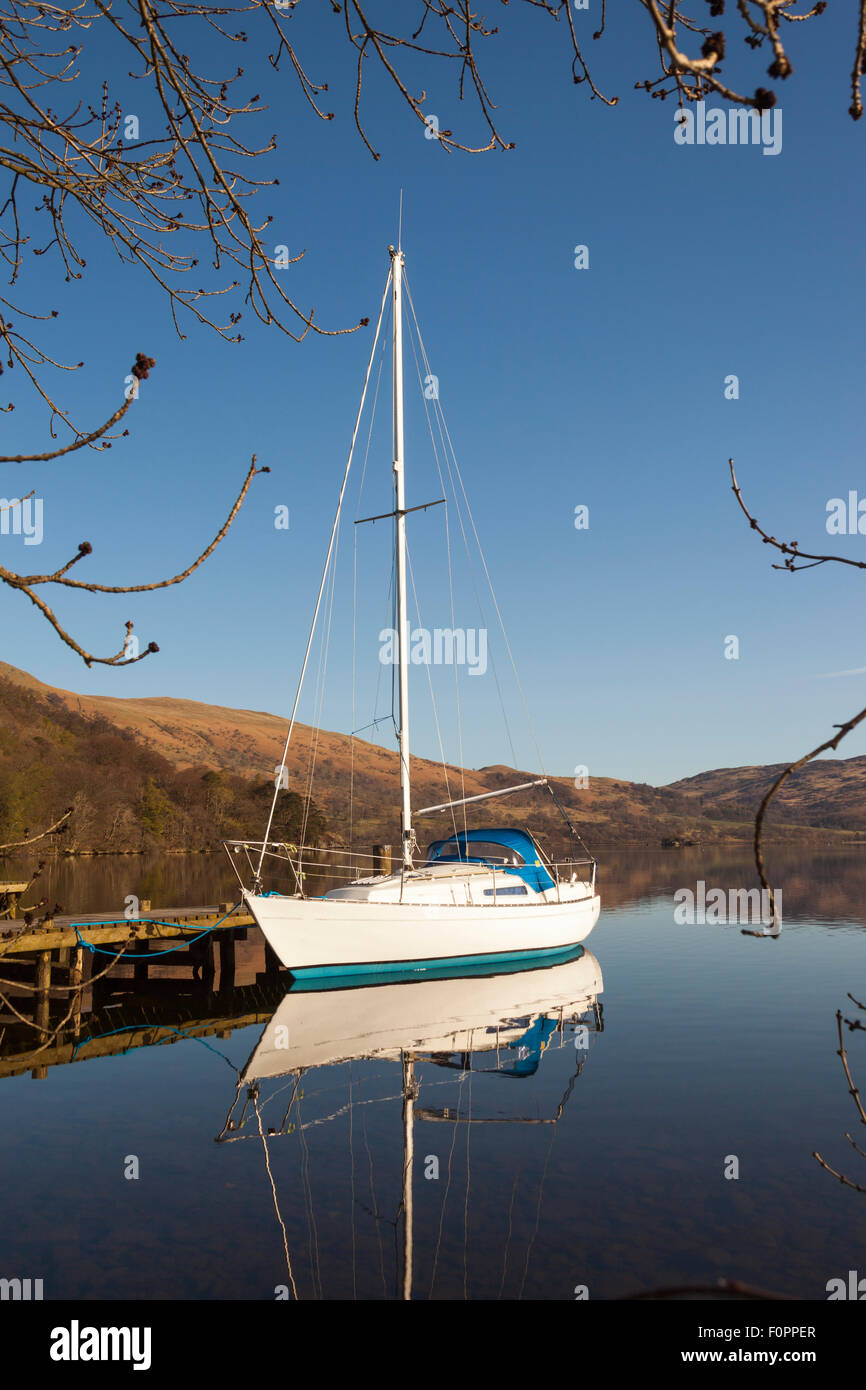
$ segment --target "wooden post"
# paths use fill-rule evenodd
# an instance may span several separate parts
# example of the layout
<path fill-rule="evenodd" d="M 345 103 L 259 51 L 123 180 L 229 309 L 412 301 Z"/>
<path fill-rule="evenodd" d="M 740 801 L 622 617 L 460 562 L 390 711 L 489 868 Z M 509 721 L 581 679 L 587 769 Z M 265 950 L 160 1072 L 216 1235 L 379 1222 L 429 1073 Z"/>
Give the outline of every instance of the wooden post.
<path fill-rule="evenodd" d="M 69 983 L 72 988 L 77 988 L 81 987 L 83 978 L 83 960 L 84 952 L 81 946 L 71 949 L 70 970 Z"/>
<path fill-rule="evenodd" d="M 388 875 L 391 873 L 391 862 L 392 846 L 389 844 L 373 846 L 373 873 Z"/>
<path fill-rule="evenodd" d="M 51 976 L 51 951 L 42 951 L 37 954 L 36 961 L 36 1021 L 43 1035 L 47 1034 L 50 1001 L 49 995 Z"/>
<path fill-rule="evenodd" d="M 149 962 L 146 957 L 149 950 L 149 943 L 147 938 L 136 943 L 138 948 L 136 952 L 145 958 L 133 960 L 133 977 L 134 983 L 146 983 L 148 979 L 149 966 Z"/>
<path fill-rule="evenodd" d="M 116 976 L 112 975 L 111 971 L 117 961 L 117 957 L 112 958 L 107 952 L 112 948 L 106 944 L 105 949 L 95 952 L 88 952 L 89 962 L 89 981 L 95 974 L 100 977 L 91 986 L 91 990 L 94 1010 L 100 1008 L 116 982 Z"/>
<path fill-rule="evenodd" d="M 50 950 L 37 953 L 35 979 L 36 990 L 35 1001 L 35 1022 L 40 1031 L 40 1036 L 43 1040 L 48 1033 L 50 1005 L 51 955 Z M 31 1079 L 47 1079 L 47 1066 L 38 1066 L 31 1070 Z"/>
<path fill-rule="evenodd" d="M 219 935 L 220 990 L 234 988 L 235 976 L 235 948 L 234 935 L 231 930 L 225 930 Z"/>
<path fill-rule="evenodd" d="M 83 964 L 83 947 L 78 947 L 71 950 L 70 959 L 69 984 L 76 992 L 73 998 L 72 1024 L 74 1036 L 77 1038 L 80 1034 L 81 1027 Z"/>
<path fill-rule="evenodd" d="M 190 943 L 188 950 L 192 965 L 193 979 L 200 979 L 204 983 L 212 983 L 215 969 L 214 963 L 213 942 L 212 935 L 206 935 Z"/>

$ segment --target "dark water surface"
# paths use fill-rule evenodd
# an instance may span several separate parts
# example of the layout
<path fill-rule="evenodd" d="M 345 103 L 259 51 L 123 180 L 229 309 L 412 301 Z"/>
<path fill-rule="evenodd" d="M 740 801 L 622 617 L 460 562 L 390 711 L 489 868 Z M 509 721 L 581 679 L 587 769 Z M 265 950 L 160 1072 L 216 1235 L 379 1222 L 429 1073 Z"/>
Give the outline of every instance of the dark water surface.
<path fill-rule="evenodd" d="M 744 936 L 737 925 L 677 925 L 672 894 L 682 887 L 750 887 L 755 882 L 746 851 L 606 853 L 601 866 L 602 916 L 582 955 L 548 968 L 485 979 L 445 979 L 300 994 L 266 966 L 257 933 L 239 947 L 235 987 L 191 981 L 188 968 L 133 982 L 129 968 L 85 1006 L 79 1039 L 47 1056 L 44 1080 L 30 1077 L 27 1033 L 3 1007 L 0 1046 L 0 1277 L 43 1278 L 46 1298 L 273 1299 L 281 1285 L 305 1299 L 394 1298 L 409 1284 L 417 1299 L 572 1299 L 580 1285 L 595 1299 L 727 1277 L 800 1298 L 824 1299 L 828 1280 L 866 1267 L 866 1198 L 821 1169 L 812 1152 L 866 1187 L 866 1164 L 844 1137 L 866 1144 L 838 1053 L 836 1010 L 858 1016 L 847 992 L 866 1000 L 866 861 L 861 853 L 771 851 L 772 881 L 783 889 L 784 928 L 778 940 Z M 42 891 L 69 911 L 120 911 L 127 893 L 175 907 L 233 899 L 230 874 L 215 856 L 79 861 L 50 868 Z M 866 1092 L 866 1034 L 845 1031 L 852 1073 Z M 404 1158 L 413 1146 L 410 1222 L 403 1209 Z"/>

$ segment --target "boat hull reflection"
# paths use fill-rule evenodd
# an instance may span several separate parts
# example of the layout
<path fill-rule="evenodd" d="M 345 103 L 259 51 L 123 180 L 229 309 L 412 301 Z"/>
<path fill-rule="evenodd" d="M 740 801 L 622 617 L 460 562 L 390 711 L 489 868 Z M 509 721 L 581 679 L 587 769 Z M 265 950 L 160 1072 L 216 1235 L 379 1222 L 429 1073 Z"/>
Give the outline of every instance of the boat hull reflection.
<path fill-rule="evenodd" d="M 291 988 L 271 1019 L 240 1078 L 242 1083 L 277 1077 L 290 1072 L 362 1058 L 400 1058 L 404 1053 L 481 1051 L 507 1045 L 526 1032 L 527 1020 L 554 1014 L 568 1019 L 594 1008 L 604 987 L 599 962 L 592 953 L 579 946 L 567 959 L 528 970 L 515 970 L 484 976 L 463 973 L 401 982 L 355 984 L 334 989 Z"/>

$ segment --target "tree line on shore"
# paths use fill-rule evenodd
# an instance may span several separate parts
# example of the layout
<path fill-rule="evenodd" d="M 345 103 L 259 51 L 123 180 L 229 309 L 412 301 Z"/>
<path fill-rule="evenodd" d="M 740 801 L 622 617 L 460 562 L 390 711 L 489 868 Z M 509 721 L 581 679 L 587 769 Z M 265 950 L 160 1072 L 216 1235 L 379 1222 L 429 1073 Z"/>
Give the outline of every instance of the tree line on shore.
<path fill-rule="evenodd" d="M 25 840 L 55 822 L 65 808 L 72 807 L 72 815 L 55 842 L 66 852 L 137 852 L 149 849 L 195 850 L 216 848 L 222 839 L 262 836 L 275 784 L 268 776 L 250 777 L 204 766 L 179 769 L 133 734 L 101 717 L 87 716 L 68 708 L 58 696 L 43 697 L 0 678 L 0 845 Z M 305 798 L 290 790 L 279 795 L 272 837 L 297 841 L 304 822 Z M 327 832 L 327 820 L 312 800 L 307 810 L 305 842 L 317 844 Z M 45 841 L 34 848 L 44 853 Z"/>

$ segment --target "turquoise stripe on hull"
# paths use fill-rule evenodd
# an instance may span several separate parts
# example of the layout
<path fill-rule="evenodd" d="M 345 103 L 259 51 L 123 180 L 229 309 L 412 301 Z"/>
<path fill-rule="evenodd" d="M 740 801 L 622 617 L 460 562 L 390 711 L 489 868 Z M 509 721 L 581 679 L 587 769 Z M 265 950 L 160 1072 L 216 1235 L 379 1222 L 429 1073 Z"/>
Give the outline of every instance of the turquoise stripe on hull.
<path fill-rule="evenodd" d="M 536 962 L 547 965 L 578 958 L 585 950 L 580 944 L 570 946 L 481 955 L 422 960 L 409 962 L 389 962 L 308 967 L 289 971 L 299 986 L 322 989 L 337 981 L 342 987 L 356 981 L 361 985 L 401 981 L 450 975 L 455 977 L 518 972 L 532 967 Z"/>

